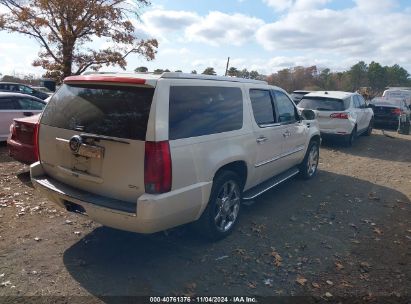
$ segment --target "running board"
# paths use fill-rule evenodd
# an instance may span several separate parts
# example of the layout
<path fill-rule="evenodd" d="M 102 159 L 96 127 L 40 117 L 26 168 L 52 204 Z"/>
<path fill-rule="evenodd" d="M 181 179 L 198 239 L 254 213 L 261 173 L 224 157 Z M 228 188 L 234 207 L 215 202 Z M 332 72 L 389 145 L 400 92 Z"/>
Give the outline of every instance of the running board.
<path fill-rule="evenodd" d="M 255 187 L 248 190 L 243 193 L 243 200 L 248 201 L 246 200 L 251 200 L 257 197 L 267 191 L 275 187 L 285 181 L 289 179 L 299 173 L 299 170 L 296 168 L 292 168 L 260 184 Z"/>

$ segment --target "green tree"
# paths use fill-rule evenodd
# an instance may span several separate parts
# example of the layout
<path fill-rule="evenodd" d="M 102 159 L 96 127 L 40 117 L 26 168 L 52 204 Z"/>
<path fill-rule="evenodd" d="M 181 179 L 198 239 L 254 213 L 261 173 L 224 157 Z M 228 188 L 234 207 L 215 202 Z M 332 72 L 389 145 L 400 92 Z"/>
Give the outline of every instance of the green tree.
<path fill-rule="evenodd" d="M 368 68 L 367 64 L 363 61 L 359 62 L 353 66 L 351 68 L 348 73 L 351 81 L 351 90 L 354 91 L 360 88 L 368 85 L 368 80 L 367 75 L 369 66 Z"/>
<path fill-rule="evenodd" d="M 386 87 L 387 83 L 387 74 L 386 69 L 379 64 L 379 63 L 373 61 L 369 64 L 368 71 L 368 75 L 369 83 L 371 87 L 374 91 L 381 91 Z"/>
<path fill-rule="evenodd" d="M 239 77 L 240 73 L 240 72 L 237 68 L 233 67 L 230 67 L 228 71 L 227 70 L 227 75 L 233 77 Z"/>
<path fill-rule="evenodd" d="M 137 73 L 144 73 L 148 72 L 148 68 L 143 66 L 139 67 L 137 67 L 134 71 Z"/>
<path fill-rule="evenodd" d="M 260 79 L 260 74 L 256 71 L 254 70 L 250 72 L 249 77 L 251 79 L 256 79 L 254 80 Z"/>
<path fill-rule="evenodd" d="M 202 73 L 202 74 L 209 75 L 216 75 L 216 73 L 213 67 L 207 67 Z"/>
<path fill-rule="evenodd" d="M 164 73 L 164 70 L 162 69 L 156 69 L 152 72 L 155 74 L 160 74 Z"/>
<path fill-rule="evenodd" d="M 197 71 L 196 70 L 192 70 L 191 73 L 192 74 L 197 74 Z"/>
<path fill-rule="evenodd" d="M 410 76 L 408 72 L 403 68 L 397 64 L 394 65 L 390 67 L 386 67 L 387 79 L 387 84 L 390 86 L 405 86 L 409 85 L 409 81 L 408 77 Z"/>

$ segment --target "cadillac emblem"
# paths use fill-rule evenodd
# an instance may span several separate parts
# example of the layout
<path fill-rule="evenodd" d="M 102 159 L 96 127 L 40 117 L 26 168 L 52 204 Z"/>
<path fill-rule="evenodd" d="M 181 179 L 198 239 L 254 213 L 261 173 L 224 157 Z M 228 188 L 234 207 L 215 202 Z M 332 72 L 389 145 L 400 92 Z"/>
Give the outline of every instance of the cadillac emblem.
<path fill-rule="evenodd" d="M 78 135 L 74 135 L 69 141 L 69 146 L 72 152 L 74 153 L 78 153 L 79 150 L 82 143 L 82 138 Z"/>

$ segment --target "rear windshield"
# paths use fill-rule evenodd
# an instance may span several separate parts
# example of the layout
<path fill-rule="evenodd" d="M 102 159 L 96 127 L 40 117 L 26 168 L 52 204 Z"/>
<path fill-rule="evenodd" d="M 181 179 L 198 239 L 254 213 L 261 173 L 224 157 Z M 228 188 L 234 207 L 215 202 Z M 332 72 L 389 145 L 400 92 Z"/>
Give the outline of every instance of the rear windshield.
<path fill-rule="evenodd" d="M 82 132 L 115 137 L 137 140 L 145 140 L 147 128 L 147 124 L 154 92 L 154 88 L 98 85 L 72 85 L 64 84 L 52 98 L 46 107 L 42 116 L 41 123 L 49 126 Z"/>
<path fill-rule="evenodd" d="M 344 111 L 349 106 L 348 101 L 344 105 L 344 101 L 340 99 L 327 98 L 323 97 L 305 97 L 299 102 L 298 107 L 306 109 L 316 110 L 323 111 Z"/>

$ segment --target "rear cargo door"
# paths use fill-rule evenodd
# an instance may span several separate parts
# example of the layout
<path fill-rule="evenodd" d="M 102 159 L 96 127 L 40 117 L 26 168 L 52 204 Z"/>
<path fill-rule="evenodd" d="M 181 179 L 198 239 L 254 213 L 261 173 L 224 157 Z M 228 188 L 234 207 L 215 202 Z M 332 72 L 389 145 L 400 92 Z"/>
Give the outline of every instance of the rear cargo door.
<path fill-rule="evenodd" d="M 134 85 L 87 83 L 65 83 L 52 98 L 45 109 L 41 119 L 39 137 L 40 159 L 44 169 L 49 176 L 63 183 L 92 193 L 125 201 L 134 202 L 144 191 L 144 159 L 146 131 L 154 93 L 154 87 L 145 85 Z"/>

